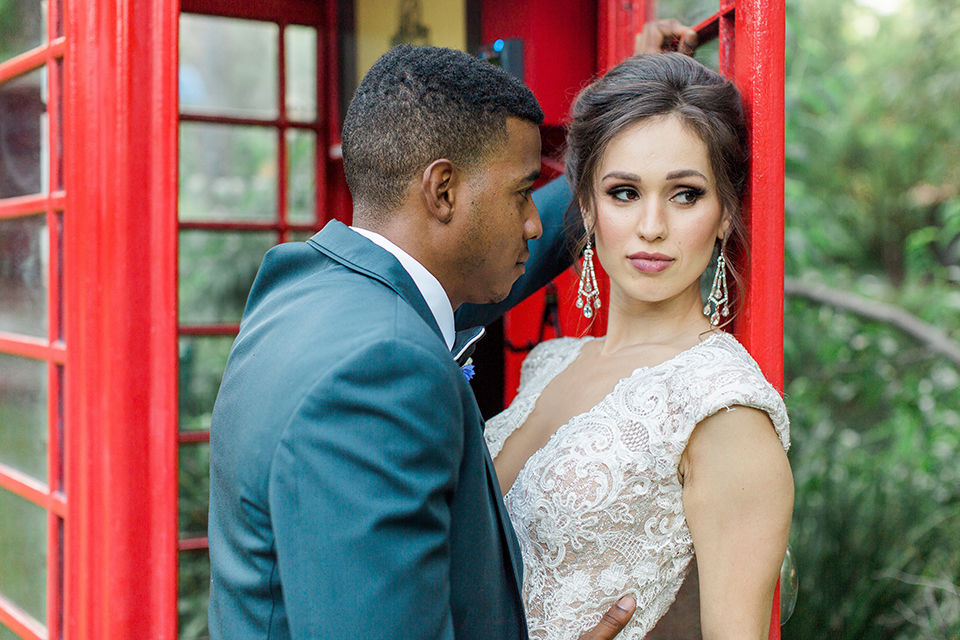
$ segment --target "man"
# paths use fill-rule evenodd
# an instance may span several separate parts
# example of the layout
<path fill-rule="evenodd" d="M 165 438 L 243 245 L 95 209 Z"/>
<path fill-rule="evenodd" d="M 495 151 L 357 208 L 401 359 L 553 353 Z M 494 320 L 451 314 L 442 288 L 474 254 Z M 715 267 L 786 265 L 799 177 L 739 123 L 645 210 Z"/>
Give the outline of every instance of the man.
<path fill-rule="evenodd" d="M 527 638 L 520 594 L 521 560 L 482 435 L 482 419 L 468 384 L 449 350 L 454 346 L 454 310 L 466 303 L 504 302 L 531 255 L 528 243 L 543 233 L 530 190 L 539 173 L 541 109 L 527 88 L 494 66 L 453 50 L 401 46 L 382 57 L 363 80 L 347 114 L 343 134 L 344 167 L 354 201 L 354 229 L 333 221 L 307 243 L 284 244 L 268 252 L 253 287 L 214 410 L 211 431 L 211 502 L 209 530 L 212 570 L 210 629 L 212 639 L 284 638 Z M 553 199 L 550 237 L 539 243 L 533 260 L 539 267 L 515 289 L 508 304 L 548 280 L 565 265 L 559 220 L 570 196 L 562 186 L 544 194 Z M 587 638 L 611 638 L 628 620 L 635 603 L 627 596 Z"/>

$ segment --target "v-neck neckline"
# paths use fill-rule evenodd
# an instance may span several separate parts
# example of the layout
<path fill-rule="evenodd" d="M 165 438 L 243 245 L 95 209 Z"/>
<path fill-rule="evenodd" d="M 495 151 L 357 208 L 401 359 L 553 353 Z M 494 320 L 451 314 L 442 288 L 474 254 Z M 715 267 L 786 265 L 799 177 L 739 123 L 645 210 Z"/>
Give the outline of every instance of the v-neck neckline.
<path fill-rule="evenodd" d="M 608 403 L 613 396 L 618 392 L 621 386 L 638 375 L 661 367 L 694 350 L 714 340 L 716 336 L 727 335 L 722 331 L 710 335 L 699 342 L 679 352 L 668 359 L 654 365 L 643 365 L 632 370 L 630 374 L 618 380 L 611 390 L 601 398 L 598 402 L 588 409 L 572 416 L 552 433 L 545 444 L 533 452 L 522 464 L 512 484 L 503 495 L 505 501 L 520 479 L 531 465 L 531 461 L 542 456 L 544 452 L 552 448 L 562 432 L 568 429 L 570 425 L 583 416 L 590 414 Z M 502 452 L 507 440 L 522 427 L 533 413 L 547 386 L 558 376 L 567 369 L 577 360 L 586 344 L 601 339 L 598 337 L 588 336 L 580 339 L 566 359 L 561 363 L 553 374 L 542 383 L 537 392 L 536 399 L 527 409 L 521 420 L 515 422 L 516 426 L 505 436 L 497 455 Z"/>

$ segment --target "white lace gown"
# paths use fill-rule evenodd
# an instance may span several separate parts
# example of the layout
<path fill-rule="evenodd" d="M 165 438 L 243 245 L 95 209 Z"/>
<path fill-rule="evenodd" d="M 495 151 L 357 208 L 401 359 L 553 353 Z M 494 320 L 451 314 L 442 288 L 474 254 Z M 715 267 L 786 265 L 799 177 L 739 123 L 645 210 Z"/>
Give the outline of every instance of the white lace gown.
<path fill-rule="evenodd" d="M 574 639 L 597 623 L 602 615 L 622 594 L 629 593 L 637 598 L 637 613 L 618 638 L 642 640 L 671 605 L 685 577 L 694 552 L 683 509 L 677 464 L 696 424 L 717 411 L 740 404 L 767 412 L 785 449 L 789 448 L 789 425 L 783 401 L 745 349 L 731 335 L 720 332 L 658 366 L 640 368 L 622 380 L 598 405 L 561 426 L 545 445 L 528 459 L 504 499 L 517 534 L 524 563 L 523 595 L 531 638 L 542 640 Z M 525 422 L 545 386 L 575 359 L 587 339 L 563 338 L 542 343 L 524 361 L 518 395 L 509 408 L 486 423 L 486 440 L 495 458 L 509 435 Z"/>

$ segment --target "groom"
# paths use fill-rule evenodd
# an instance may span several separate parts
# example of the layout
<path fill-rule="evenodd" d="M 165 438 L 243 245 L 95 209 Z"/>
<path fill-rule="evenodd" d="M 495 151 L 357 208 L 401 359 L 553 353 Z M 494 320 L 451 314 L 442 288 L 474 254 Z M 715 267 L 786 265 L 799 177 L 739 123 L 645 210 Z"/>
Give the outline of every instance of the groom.
<path fill-rule="evenodd" d="M 570 196 L 561 182 L 538 194 L 538 204 L 550 212 L 548 234 L 535 244 L 543 229 L 530 190 L 539 173 L 541 109 L 527 88 L 494 66 L 453 50 L 400 46 L 382 57 L 366 75 L 347 113 L 343 134 L 344 168 L 354 202 L 354 229 L 333 221 L 308 242 L 281 245 L 268 252 L 250 294 L 214 410 L 211 429 L 211 499 L 209 533 L 211 561 L 210 634 L 215 639 L 358 638 L 527 638 L 521 599 L 522 562 L 482 434 L 483 423 L 471 390 L 454 357 L 454 310 L 466 303 L 513 302 L 532 292 L 564 268 L 562 215 Z M 630 617 L 634 604 L 627 596 L 587 638 L 612 638 Z"/>

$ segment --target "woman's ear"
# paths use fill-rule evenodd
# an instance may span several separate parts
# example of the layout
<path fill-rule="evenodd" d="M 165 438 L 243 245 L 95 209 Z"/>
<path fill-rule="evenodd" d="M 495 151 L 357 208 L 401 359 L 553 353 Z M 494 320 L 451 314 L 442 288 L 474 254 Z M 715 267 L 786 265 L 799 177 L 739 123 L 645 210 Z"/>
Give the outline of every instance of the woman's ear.
<path fill-rule="evenodd" d="M 425 169 L 422 177 L 421 186 L 425 204 L 430 214 L 440 222 L 445 224 L 449 222 L 453 216 L 458 180 L 458 175 L 454 164 L 449 159 L 441 158 L 433 162 Z"/>
<path fill-rule="evenodd" d="M 723 240 L 732 225 L 732 217 L 728 213 L 724 212 L 718 230 L 717 236 L 718 240 Z"/>
<path fill-rule="evenodd" d="M 593 228 L 594 221 L 594 217 L 593 213 L 590 209 L 582 200 L 578 200 L 578 205 L 580 209 L 585 230 L 588 232 Z"/>

